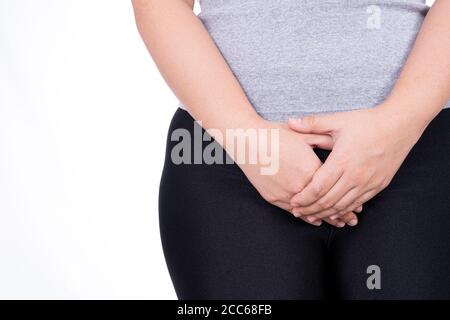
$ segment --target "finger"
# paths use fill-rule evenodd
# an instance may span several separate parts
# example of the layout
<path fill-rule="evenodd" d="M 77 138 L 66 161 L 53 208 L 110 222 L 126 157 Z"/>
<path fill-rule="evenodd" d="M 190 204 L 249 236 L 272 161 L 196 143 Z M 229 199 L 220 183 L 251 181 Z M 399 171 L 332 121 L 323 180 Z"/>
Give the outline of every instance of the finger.
<path fill-rule="evenodd" d="M 338 219 L 332 220 L 328 218 L 323 219 L 318 219 L 313 216 L 305 217 L 300 216 L 300 219 L 310 224 L 317 225 L 315 226 L 319 226 L 323 223 L 321 222 L 324 221 L 333 226 L 340 228 L 344 227 L 346 223 L 341 220 L 340 218 Z"/>
<path fill-rule="evenodd" d="M 296 209 L 296 211 L 304 215 L 309 215 L 313 214 L 319 218 L 325 218 L 337 213 L 342 210 L 346 209 L 349 206 L 344 206 L 341 208 L 337 208 L 336 204 L 341 198 L 347 194 L 349 189 L 352 189 L 352 187 L 347 179 L 342 176 L 339 180 L 330 190 L 327 194 L 322 197 L 316 202 L 309 206 Z"/>
<path fill-rule="evenodd" d="M 293 209 L 297 215 L 307 217 L 314 217 L 315 220 L 330 217 L 337 216 L 339 212 L 339 211 L 332 207 L 327 209 L 322 209 L 314 204 L 312 206 L 308 207 L 310 209 L 303 209 L 302 207 Z"/>
<path fill-rule="evenodd" d="M 340 216 L 338 220 L 342 221 L 346 224 L 350 226 L 356 226 L 358 223 L 358 219 L 355 213 L 353 212 L 348 212 Z M 334 221 L 336 220 L 331 220 Z"/>
<path fill-rule="evenodd" d="M 300 118 L 293 119 L 289 119 L 288 124 L 291 129 L 303 133 L 328 133 L 332 131 L 335 123 L 333 120 L 334 115 L 315 115 L 313 116 L 307 116 Z"/>
<path fill-rule="evenodd" d="M 367 202 L 377 195 L 380 191 L 380 190 L 375 189 L 371 189 L 359 197 L 356 201 L 356 202 L 361 203 L 365 203 Z"/>
<path fill-rule="evenodd" d="M 291 205 L 295 207 L 297 206 L 304 207 L 308 206 L 312 204 L 325 195 L 337 182 L 341 177 L 343 173 L 343 168 L 336 165 L 335 157 L 333 152 L 331 152 L 324 164 L 315 172 L 310 183 L 299 193 L 294 196 L 291 200 Z"/>
<path fill-rule="evenodd" d="M 322 220 L 325 221 L 325 222 L 338 228 L 341 228 L 345 226 L 347 224 L 340 219 L 332 220 L 328 218 L 326 218 Z"/>
<path fill-rule="evenodd" d="M 275 201 L 272 203 L 271 204 L 280 208 L 289 212 L 293 213 L 292 210 L 293 208 L 290 204 L 283 201 Z"/>
<path fill-rule="evenodd" d="M 349 190 L 344 194 L 342 194 L 338 201 L 334 204 L 335 210 L 336 208 L 338 212 L 340 212 L 344 213 L 356 210 L 359 207 L 363 204 L 358 201 L 357 201 L 359 197 L 368 191 L 368 190 L 364 188 L 364 186 L 360 187 L 356 187 Z"/>
<path fill-rule="evenodd" d="M 330 217 L 333 220 L 339 218 L 344 214 L 347 212 L 352 211 L 358 213 L 362 212 L 362 207 L 361 203 L 365 203 L 378 193 L 375 189 L 369 189 L 371 190 L 367 191 L 358 197 L 357 198 L 353 203 L 344 210 L 338 212 Z"/>
<path fill-rule="evenodd" d="M 361 212 L 357 212 L 356 207 L 356 205 L 351 205 L 351 206 L 347 208 L 344 210 L 339 211 L 332 215 L 330 217 L 331 220 L 340 219 L 341 217 L 349 212 L 354 212 L 356 214 Z"/>
<path fill-rule="evenodd" d="M 377 195 L 381 190 L 374 189 L 362 195 L 357 201 L 360 202 L 365 203 L 367 202 Z"/>
<path fill-rule="evenodd" d="M 305 134 L 304 137 L 305 142 L 309 145 L 314 148 L 317 147 L 326 150 L 332 150 L 332 149 L 334 145 L 334 141 L 332 137 L 328 135 L 318 134 Z"/>
<path fill-rule="evenodd" d="M 334 220 L 340 218 L 340 216 L 341 216 L 348 212 L 361 213 L 363 211 L 363 207 L 362 205 L 356 208 L 357 209 L 352 209 L 356 206 L 352 205 L 351 207 L 347 208 L 347 209 L 337 213 L 331 216 L 330 217 L 331 220 Z"/>
<path fill-rule="evenodd" d="M 317 226 L 317 227 L 322 225 L 322 220 L 317 220 L 313 222 L 308 221 L 305 217 L 298 217 L 302 220 L 307 223 L 312 225 Z M 338 221 L 339 221 L 339 219 L 335 220 Z"/>
<path fill-rule="evenodd" d="M 309 224 L 316 226 L 320 226 L 322 224 L 322 220 L 318 219 L 311 220 L 306 219 L 306 217 L 302 217 L 302 216 L 298 214 L 293 211 L 292 206 L 291 208 L 287 208 L 285 207 L 287 206 L 283 205 L 285 208 L 283 209 L 289 212 L 296 218 L 298 218 Z M 340 219 L 336 219 L 337 222 Z M 280 205 L 279 207 L 281 207 Z"/>

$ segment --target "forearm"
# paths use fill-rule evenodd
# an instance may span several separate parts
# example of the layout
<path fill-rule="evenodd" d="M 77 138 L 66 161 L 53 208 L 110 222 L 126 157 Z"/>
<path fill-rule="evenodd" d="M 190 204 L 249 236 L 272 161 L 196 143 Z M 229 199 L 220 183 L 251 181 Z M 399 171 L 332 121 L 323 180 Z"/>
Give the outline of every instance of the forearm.
<path fill-rule="evenodd" d="M 450 18 L 450 0 L 437 0 L 429 12 L 422 26 L 412 50 L 398 79 L 390 95 L 382 107 L 387 108 L 392 115 L 406 119 L 420 131 L 424 130 L 429 123 L 441 110 L 450 98 Z"/>
<path fill-rule="evenodd" d="M 212 128 L 222 130 L 236 128 L 247 128 L 262 125 L 263 119 L 257 115 L 247 98 L 243 90 L 205 28 L 192 9 L 193 0 L 133 0 L 137 26 L 140 33 L 148 49 L 163 77 L 179 100 L 187 107 L 191 115 L 197 120 L 201 120 L 203 126 L 207 129 Z"/>

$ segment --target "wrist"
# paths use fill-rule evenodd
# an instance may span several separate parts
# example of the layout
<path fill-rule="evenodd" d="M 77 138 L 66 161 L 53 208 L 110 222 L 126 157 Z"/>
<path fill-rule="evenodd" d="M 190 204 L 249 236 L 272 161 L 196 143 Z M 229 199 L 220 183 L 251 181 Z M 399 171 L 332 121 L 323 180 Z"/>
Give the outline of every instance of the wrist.
<path fill-rule="evenodd" d="M 213 117 L 209 117 L 209 121 L 201 123 L 204 129 L 228 152 L 232 159 L 236 161 L 234 154 L 239 151 L 240 152 L 250 153 L 255 151 L 254 149 L 258 147 L 259 135 L 262 134 L 266 134 L 273 127 L 271 123 L 252 110 L 246 110 L 244 109 L 237 112 L 228 112 L 216 113 Z"/>
<path fill-rule="evenodd" d="M 419 112 L 416 108 L 396 102 L 387 100 L 375 108 L 381 113 L 382 117 L 381 121 L 385 122 L 393 128 L 397 128 L 399 130 L 419 138 L 422 134 L 433 118 L 433 117 L 423 112 Z"/>

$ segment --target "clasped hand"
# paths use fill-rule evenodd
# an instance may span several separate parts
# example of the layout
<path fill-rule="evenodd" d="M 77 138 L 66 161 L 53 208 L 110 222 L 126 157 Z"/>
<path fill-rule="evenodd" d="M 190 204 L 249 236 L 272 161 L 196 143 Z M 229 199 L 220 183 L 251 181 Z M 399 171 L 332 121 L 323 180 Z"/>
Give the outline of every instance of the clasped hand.
<path fill-rule="evenodd" d="M 416 127 L 402 115 L 397 115 L 392 109 L 381 105 L 375 108 L 315 116 L 309 116 L 298 119 L 290 119 L 288 123 L 290 129 L 303 134 L 318 134 L 330 136 L 332 143 L 331 149 L 329 140 L 324 146 L 317 142 L 316 147 L 332 150 L 326 160 L 314 173 L 308 184 L 299 192 L 293 196 L 290 202 L 293 214 L 310 223 L 318 225 L 323 220 L 342 227 L 342 223 L 332 223 L 343 219 L 347 224 L 354 226 L 359 222 L 353 212 L 361 212 L 363 205 L 388 186 L 408 154 L 421 135 L 422 131 Z"/>
<path fill-rule="evenodd" d="M 301 219 L 318 227 L 323 221 L 340 228 L 347 224 L 353 226 L 359 222 L 356 213 L 362 212 L 362 205 L 388 186 L 409 152 L 421 135 L 424 130 L 411 115 L 400 114 L 395 107 L 383 104 L 373 108 L 338 113 L 304 117 L 300 119 L 292 119 L 286 124 L 267 122 L 263 126 L 279 129 L 279 169 L 275 175 L 261 175 L 257 165 L 241 164 L 241 168 L 251 183 L 266 201 L 287 211 Z M 315 147 L 332 151 L 323 164 L 313 150 Z"/>

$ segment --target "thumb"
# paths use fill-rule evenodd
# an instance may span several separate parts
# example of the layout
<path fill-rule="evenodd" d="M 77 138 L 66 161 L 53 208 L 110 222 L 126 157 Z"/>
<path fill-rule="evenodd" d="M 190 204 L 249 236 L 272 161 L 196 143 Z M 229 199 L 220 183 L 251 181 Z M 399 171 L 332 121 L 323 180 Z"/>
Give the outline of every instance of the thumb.
<path fill-rule="evenodd" d="M 331 121 L 331 116 L 327 115 L 317 115 L 315 116 L 306 116 L 301 118 L 295 119 L 289 119 L 288 124 L 291 129 L 298 132 L 303 133 L 314 133 L 323 134 L 330 133 L 332 130 L 333 121 Z"/>

